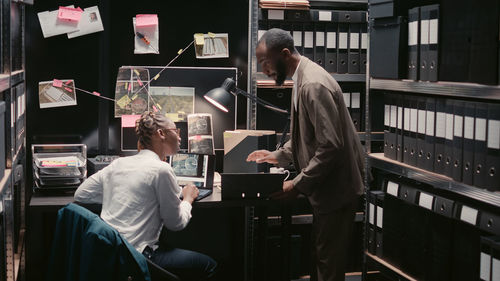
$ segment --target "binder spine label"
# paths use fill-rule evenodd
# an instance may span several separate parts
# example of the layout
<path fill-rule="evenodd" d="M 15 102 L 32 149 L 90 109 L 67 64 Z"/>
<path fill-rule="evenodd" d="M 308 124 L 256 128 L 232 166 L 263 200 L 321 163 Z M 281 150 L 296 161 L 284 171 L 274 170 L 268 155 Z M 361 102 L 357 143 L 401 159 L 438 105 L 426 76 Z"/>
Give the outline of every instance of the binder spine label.
<path fill-rule="evenodd" d="M 486 119 L 482 118 L 476 118 L 475 121 L 475 140 L 482 141 L 486 141 Z"/>
<path fill-rule="evenodd" d="M 436 117 L 436 137 L 443 138 L 445 138 L 446 134 L 446 114 L 442 112 L 437 112 Z"/>
<path fill-rule="evenodd" d="M 344 101 L 347 108 L 348 106 L 348 109 L 351 105 L 351 96 L 350 98 L 351 94 L 349 93 L 343 93 Z"/>
<path fill-rule="evenodd" d="M 472 140 L 474 139 L 474 118 L 472 117 L 467 116 L 465 117 L 464 130 L 464 138 Z"/>
<path fill-rule="evenodd" d="M 336 32 L 327 32 L 327 48 L 331 49 L 335 49 L 336 47 Z"/>
<path fill-rule="evenodd" d="M 352 98 L 351 106 L 353 109 L 360 108 L 360 93 L 358 92 L 354 92 L 351 94 Z"/>
<path fill-rule="evenodd" d="M 426 111 L 422 110 L 418 110 L 418 133 L 423 134 L 427 133 L 426 132 L 426 122 L 425 124 L 426 119 L 425 114 L 426 116 Z"/>
<path fill-rule="evenodd" d="M 383 208 L 379 206 L 377 206 L 377 218 L 376 223 L 377 227 L 382 228 L 383 228 Z"/>
<path fill-rule="evenodd" d="M 408 36 L 408 45 L 411 46 L 416 46 L 418 43 L 418 21 L 413 21 L 409 23 L 408 30 L 409 31 Z"/>
<path fill-rule="evenodd" d="M 350 49 L 359 49 L 359 34 L 357 33 L 351 33 L 350 36 Z"/>
<path fill-rule="evenodd" d="M 319 11 L 319 21 L 332 21 L 332 12 L 330 11 Z"/>
<path fill-rule="evenodd" d="M 455 115 L 454 116 L 454 136 L 458 137 L 462 137 L 463 135 L 463 116 Z"/>
<path fill-rule="evenodd" d="M 469 223 L 473 225 L 476 225 L 477 220 L 478 210 L 471 208 L 467 206 L 463 205 L 462 208 L 460 216 L 460 220 Z"/>
<path fill-rule="evenodd" d="M 487 147 L 489 148 L 496 149 L 500 149 L 500 121 L 496 120 L 488 120 L 488 136 Z"/>
<path fill-rule="evenodd" d="M 490 265 L 491 260 L 491 256 L 489 254 L 482 252 L 481 251 L 480 260 L 480 279 L 486 281 L 490 281 L 491 263 Z"/>
<path fill-rule="evenodd" d="M 438 19 L 431 19 L 429 22 L 429 44 L 438 44 Z"/>
<path fill-rule="evenodd" d="M 348 40 L 348 33 L 344 32 L 339 32 L 339 49 L 346 49 L 349 47 L 347 46 Z"/>
<path fill-rule="evenodd" d="M 307 48 L 313 48 L 313 41 L 314 33 L 310 31 L 306 31 L 305 33 L 304 31 L 304 47 Z"/>
<path fill-rule="evenodd" d="M 325 43 L 324 40 L 325 39 L 324 32 L 316 32 L 316 46 L 319 47 L 324 47 Z"/>
<path fill-rule="evenodd" d="M 399 185 L 393 182 L 389 181 L 387 185 L 387 193 L 392 195 L 396 197 L 398 197 L 398 193 Z"/>
<path fill-rule="evenodd" d="M 271 20 L 284 20 L 284 10 L 268 10 L 268 19 Z"/>
<path fill-rule="evenodd" d="M 375 223 L 375 205 L 371 203 L 369 205 L 369 223 L 372 225 L 376 224 Z"/>
<path fill-rule="evenodd" d="M 390 107 L 392 106 L 388 105 L 385 105 L 384 118 L 384 126 L 385 126 L 389 127 L 390 125 L 390 118 L 391 116 L 390 111 Z"/>
<path fill-rule="evenodd" d="M 434 197 L 428 194 L 420 192 L 419 202 L 419 206 L 420 206 L 427 209 L 432 210 L 433 202 Z"/>
<path fill-rule="evenodd" d="M 410 131 L 410 108 L 404 108 L 404 130 L 409 131 Z"/>
<path fill-rule="evenodd" d="M 421 20 L 421 36 L 420 41 L 422 45 L 429 44 L 429 20 Z"/>
<path fill-rule="evenodd" d="M 434 128 L 435 112 L 431 111 L 427 111 L 427 119 L 426 130 L 426 134 L 429 136 L 434 136 Z"/>
<path fill-rule="evenodd" d="M 411 132 L 415 132 L 416 134 L 417 130 L 418 110 L 413 108 L 411 108 L 411 114 L 410 121 L 411 119 L 410 130 Z"/>
<path fill-rule="evenodd" d="M 362 33 L 361 36 L 361 49 L 366 50 L 368 48 L 368 44 L 367 33 Z"/>
<path fill-rule="evenodd" d="M 390 127 L 395 128 L 396 128 L 397 124 L 397 106 L 390 105 Z"/>
<path fill-rule="evenodd" d="M 293 31 L 294 46 L 302 46 L 302 32 L 298 31 Z"/>
<path fill-rule="evenodd" d="M 453 120 L 453 114 L 446 114 L 446 139 L 451 140 L 453 140 L 453 125 L 454 127 Z"/>
<path fill-rule="evenodd" d="M 398 129 L 402 129 L 403 123 L 402 125 L 403 121 L 402 119 L 403 112 L 403 108 L 401 107 L 397 107 L 397 127 Z"/>

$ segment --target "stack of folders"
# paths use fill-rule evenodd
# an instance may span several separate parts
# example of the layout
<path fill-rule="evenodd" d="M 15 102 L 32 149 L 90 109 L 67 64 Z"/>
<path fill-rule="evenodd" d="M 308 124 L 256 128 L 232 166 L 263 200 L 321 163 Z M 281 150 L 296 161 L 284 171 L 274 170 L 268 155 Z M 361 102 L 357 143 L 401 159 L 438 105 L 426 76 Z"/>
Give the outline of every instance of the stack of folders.
<path fill-rule="evenodd" d="M 494 235 L 500 235 L 500 216 L 464 203 L 443 196 L 443 192 L 416 185 L 399 178 L 389 177 L 384 184 L 386 194 L 384 198 L 382 219 L 383 223 L 382 239 L 383 243 L 383 258 L 418 280 L 437 280 L 441 281 L 450 280 L 499 280 L 500 263 L 498 263 L 499 251 L 499 237 L 488 237 L 480 238 L 481 234 L 488 233 Z M 378 209 L 371 205 L 369 200 L 369 212 L 373 211 L 377 214 Z"/>
<path fill-rule="evenodd" d="M 329 73 L 366 73 L 367 30 L 367 24 L 366 19 L 367 15 L 365 11 L 342 11 L 320 10 L 301 11 L 293 10 L 262 10 L 259 14 L 259 21 L 258 40 L 268 30 L 272 28 L 280 28 L 290 32 L 293 37 L 295 46 L 299 53 L 307 57 L 326 69 Z"/>
<path fill-rule="evenodd" d="M 308 0 L 260 0 L 259 2 L 259 6 L 260 8 L 271 9 L 309 9 L 310 5 Z"/>
<path fill-rule="evenodd" d="M 450 177 L 455 181 L 494 191 L 500 191 L 500 104 L 461 100 L 448 98 L 386 93 L 384 97 L 384 153 L 385 157 L 395 160 L 423 169 Z"/>
<path fill-rule="evenodd" d="M 430 81 L 438 81 L 438 59 L 439 9 L 439 5 L 431 5 L 413 8 L 408 11 L 408 78 L 413 80 Z"/>
<path fill-rule="evenodd" d="M 359 92 L 344 92 L 343 95 L 345 104 L 348 109 L 353 123 L 357 131 L 359 132 L 363 131 L 363 127 L 364 121 L 362 118 L 361 101 L 362 101 L 361 92 L 357 91 Z"/>

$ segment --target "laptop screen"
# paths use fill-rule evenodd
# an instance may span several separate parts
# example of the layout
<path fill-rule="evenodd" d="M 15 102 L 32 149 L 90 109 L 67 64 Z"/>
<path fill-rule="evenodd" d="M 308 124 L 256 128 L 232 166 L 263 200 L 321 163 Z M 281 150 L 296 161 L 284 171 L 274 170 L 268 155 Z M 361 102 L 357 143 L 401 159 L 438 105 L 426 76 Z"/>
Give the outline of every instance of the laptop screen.
<path fill-rule="evenodd" d="M 169 162 L 172 167 L 177 178 L 178 184 L 182 186 L 191 183 L 200 188 L 212 188 L 213 184 L 214 168 L 214 160 L 213 156 L 209 155 L 183 153 L 179 153 L 170 157 Z"/>

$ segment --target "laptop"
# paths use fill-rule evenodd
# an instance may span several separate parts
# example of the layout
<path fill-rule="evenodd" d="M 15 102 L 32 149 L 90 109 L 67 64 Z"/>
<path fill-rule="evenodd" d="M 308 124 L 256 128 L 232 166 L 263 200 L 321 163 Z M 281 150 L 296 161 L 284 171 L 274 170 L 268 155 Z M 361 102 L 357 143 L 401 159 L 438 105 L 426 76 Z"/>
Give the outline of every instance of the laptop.
<path fill-rule="evenodd" d="M 274 173 L 221 173 L 222 199 L 266 199 L 272 194 L 276 192 L 282 191 L 283 184 L 286 174 Z"/>
<path fill-rule="evenodd" d="M 172 167 L 177 178 L 178 184 L 182 187 L 188 184 L 194 184 L 199 190 L 199 194 L 195 201 L 200 200 L 212 194 L 213 188 L 215 157 L 214 155 L 195 154 L 187 153 L 179 153 L 169 158 L 169 162 Z"/>

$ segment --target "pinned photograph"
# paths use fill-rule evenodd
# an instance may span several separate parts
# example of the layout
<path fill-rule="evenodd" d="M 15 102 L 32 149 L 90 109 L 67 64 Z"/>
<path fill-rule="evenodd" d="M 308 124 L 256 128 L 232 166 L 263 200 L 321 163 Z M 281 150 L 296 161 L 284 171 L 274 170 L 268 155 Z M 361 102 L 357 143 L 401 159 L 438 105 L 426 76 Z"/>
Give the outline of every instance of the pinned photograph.
<path fill-rule="evenodd" d="M 189 153 L 202 154 L 213 155 L 215 154 L 214 149 L 213 140 L 212 136 L 202 135 L 196 135 L 198 136 L 193 136 L 188 138 L 188 147 Z"/>
<path fill-rule="evenodd" d="M 211 33 L 206 34 L 195 34 L 195 48 L 196 58 L 200 59 L 221 58 L 229 58 L 228 33 L 221 33 L 217 34 Z"/>
<path fill-rule="evenodd" d="M 188 136 L 190 137 L 198 135 L 207 135 L 212 136 L 212 118 L 211 114 L 191 114 L 189 115 L 188 116 Z"/>
<path fill-rule="evenodd" d="M 149 81 L 149 71 L 143 68 L 127 67 L 120 67 L 118 72 L 115 93 L 115 118 L 120 117 L 123 115 L 139 115 L 148 110 L 148 96 L 149 86 L 144 85 Z"/>
<path fill-rule="evenodd" d="M 186 122 L 188 114 L 194 113 L 195 88 L 187 87 L 150 87 L 150 93 L 149 110 L 158 113 L 164 114 L 174 122 L 179 122 L 183 121 Z"/>
<path fill-rule="evenodd" d="M 54 81 L 49 81 L 39 82 L 39 102 L 40 108 L 47 108 L 67 106 L 72 106 L 77 104 L 76 97 L 74 80 L 59 80 L 55 79 Z"/>
<path fill-rule="evenodd" d="M 94 7 L 85 8 L 83 12 L 77 28 L 80 30 L 78 31 L 72 32 L 67 35 L 69 39 L 93 33 L 99 32 L 104 30 L 99 11 L 98 6 L 92 6 Z"/>

